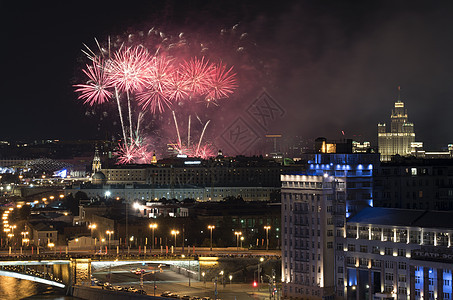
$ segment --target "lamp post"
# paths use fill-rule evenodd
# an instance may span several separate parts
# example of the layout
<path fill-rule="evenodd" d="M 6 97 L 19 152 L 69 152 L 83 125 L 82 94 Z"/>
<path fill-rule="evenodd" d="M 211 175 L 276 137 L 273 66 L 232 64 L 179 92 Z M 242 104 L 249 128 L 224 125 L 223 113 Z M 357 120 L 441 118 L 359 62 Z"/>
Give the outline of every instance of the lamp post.
<path fill-rule="evenodd" d="M 258 264 L 258 277 L 257 284 L 258 282 L 257 287 L 257 288 L 259 292 L 261 277 L 260 279 L 261 263 L 265 260 L 263 259 L 265 258 L 261 257 Z"/>
<path fill-rule="evenodd" d="M 229 275 L 230 284 L 230 288 L 231 286 L 233 276 L 231 275 Z"/>
<path fill-rule="evenodd" d="M 266 251 L 268 250 L 269 246 L 269 231 L 271 228 L 271 226 L 264 226 L 264 228 L 266 231 Z"/>
<path fill-rule="evenodd" d="M 234 234 L 236 235 L 237 241 L 237 252 L 239 252 L 239 238 L 242 234 L 242 232 L 239 232 L 235 231 Z"/>
<path fill-rule="evenodd" d="M 210 251 L 212 251 L 212 237 L 213 229 L 215 229 L 215 226 L 213 225 L 208 225 L 208 229 L 210 229 Z"/>
<path fill-rule="evenodd" d="M 110 251 L 110 242 L 111 236 L 114 232 L 115 231 L 107 230 L 106 233 L 108 236 L 108 248 Z"/>
<path fill-rule="evenodd" d="M 93 238 L 93 230 L 96 229 L 97 225 L 95 224 L 91 224 L 87 227 L 91 230 L 90 231 L 91 238 Z M 96 237 L 94 240 L 94 250 L 96 253 Z"/>
<path fill-rule="evenodd" d="M 174 235 L 175 241 L 175 246 L 174 244 L 175 250 L 175 254 L 176 252 L 176 238 L 179 233 L 179 230 L 173 230 L 172 229 L 171 234 Z"/>
<path fill-rule="evenodd" d="M 154 224 L 150 224 L 149 226 L 152 230 L 152 250 L 154 250 L 154 232 L 158 225 L 156 224 L 158 223 L 152 223 Z"/>

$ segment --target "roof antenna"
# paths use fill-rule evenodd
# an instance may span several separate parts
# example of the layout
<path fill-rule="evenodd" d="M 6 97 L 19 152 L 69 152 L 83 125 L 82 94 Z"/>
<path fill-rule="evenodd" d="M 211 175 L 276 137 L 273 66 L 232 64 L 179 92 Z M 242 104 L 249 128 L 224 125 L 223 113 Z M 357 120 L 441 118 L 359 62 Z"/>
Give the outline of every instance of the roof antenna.
<path fill-rule="evenodd" d="M 398 102 L 401 102 L 401 97 L 400 96 L 401 92 L 401 88 L 402 87 L 398 86 L 398 99 L 397 97 Z"/>

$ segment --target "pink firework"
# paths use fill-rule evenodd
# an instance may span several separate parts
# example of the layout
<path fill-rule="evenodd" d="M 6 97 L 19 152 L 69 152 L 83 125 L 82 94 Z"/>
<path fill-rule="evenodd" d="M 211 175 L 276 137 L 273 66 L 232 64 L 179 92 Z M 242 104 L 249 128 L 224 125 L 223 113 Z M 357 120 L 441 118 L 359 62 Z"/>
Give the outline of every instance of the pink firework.
<path fill-rule="evenodd" d="M 214 156 L 215 154 L 215 153 L 209 145 L 205 145 L 201 147 L 200 147 L 198 151 L 194 150 L 194 155 L 195 157 L 199 157 L 203 159 L 207 159 Z"/>
<path fill-rule="evenodd" d="M 172 60 L 167 58 L 164 56 L 157 57 L 153 57 L 151 66 L 148 70 L 148 85 L 152 86 L 154 89 L 164 93 L 170 83 L 171 78 L 174 71 L 174 67 L 172 64 Z"/>
<path fill-rule="evenodd" d="M 136 162 L 144 164 L 149 163 L 151 160 L 153 155 L 154 154 L 147 149 L 147 145 L 141 144 L 137 146 L 136 147 L 136 152 L 135 150 L 136 156 Z"/>
<path fill-rule="evenodd" d="M 112 97 L 112 93 L 107 90 L 113 86 L 109 76 L 104 72 L 104 61 L 99 58 L 95 58 L 91 66 L 87 65 L 87 69 L 82 71 L 86 74 L 89 79 L 87 84 L 83 84 L 73 85 L 77 88 L 75 91 L 80 93 L 78 99 L 85 99 L 84 104 L 88 104 L 92 106 L 96 104 L 101 104 L 108 101 Z"/>
<path fill-rule="evenodd" d="M 139 90 L 147 83 L 149 68 L 150 70 L 150 56 L 147 50 L 142 47 L 135 47 L 123 49 L 115 53 L 114 57 L 109 67 L 109 74 L 115 87 L 122 91 L 131 92 Z"/>
<path fill-rule="evenodd" d="M 165 93 L 152 87 L 148 87 L 142 91 L 141 91 L 136 94 L 136 98 L 137 100 L 144 110 L 149 108 L 153 114 L 157 112 L 162 113 L 166 108 L 170 108 L 172 103 Z"/>
<path fill-rule="evenodd" d="M 232 72 L 233 67 L 227 70 L 225 65 L 219 64 L 214 69 L 211 73 L 209 86 L 209 90 L 207 94 L 207 98 L 218 99 L 230 97 L 228 96 L 233 93 L 237 86 L 236 83 L 236 77 L 235 79 L 236 74 Z"/>
<path fill-rule="evenodd" d="M 187 81 L 190 89 L 193 93 L 198 94 L 204 94 L 208 89 L 210 85 L 210 78 L 213 71 L 213 66 L 206 60 L 205 62 L 204 57 L 201 60 L 197 58 L 192 58 L 189 62 L 185 61 L 181 66 L 182 70 L 181 72 L 183 79 Z"/>
<path fill-rule="evenodd" d="M 115 152 L 114 155 L 117 156 L 117 164 L 127 164 L 134 163 L 138 153 L 137 152 L 137 148 L 133 142 L 131 145 L 124 143 L 118 145 L 118 151 Z"/>
<path fill-rule="evenodd" d="M 188 97 L 189 95 L 189 81 L 185 80 L 183 76 L 181 75 L 179 71 L 175 71 L 171 77 L 169 83 L 167 91 L 169 100 L 178 101 L 182 100 Z"/>

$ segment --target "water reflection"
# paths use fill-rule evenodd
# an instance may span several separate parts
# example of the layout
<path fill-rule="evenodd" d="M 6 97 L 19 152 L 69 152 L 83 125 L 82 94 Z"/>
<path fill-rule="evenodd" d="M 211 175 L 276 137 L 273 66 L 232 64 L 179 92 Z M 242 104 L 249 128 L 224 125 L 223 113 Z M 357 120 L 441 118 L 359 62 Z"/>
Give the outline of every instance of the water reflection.
<path fill-rule="evenodd" d="M 5 276 L 0 276 L 0 299 L 4 300 L 29 299 L 50 299 L 54 300 L 59 299 L 74 299 L 72 298 L 68 298 L 63 296 L 64 294 L 63 290 L 45 285 L 34 282 L 33 281 L 23 280 Z"/>

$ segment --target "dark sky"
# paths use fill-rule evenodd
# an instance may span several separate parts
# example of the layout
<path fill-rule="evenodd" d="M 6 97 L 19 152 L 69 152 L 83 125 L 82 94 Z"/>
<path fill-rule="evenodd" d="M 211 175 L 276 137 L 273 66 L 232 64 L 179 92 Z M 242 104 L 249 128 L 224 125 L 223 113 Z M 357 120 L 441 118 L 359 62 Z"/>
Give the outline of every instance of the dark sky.
<path fill-rule="evenodd" d="M 91 138 L 96 134 L 92 122 L 84 116 L 86 108 L 78 103 L 72 87 L 83 63 L 81 51 L 82 43 L 93 44 L 93 37 L 102 38 L 110 34 L 120 34 L 136 27 L 149 26 L 195 29 L 199 31 L 230 27 L 238 22 L 256 43 L 260 57 L 270 66 L 271 82 L 255 83 L 266 88 L 285 111 L 285 116 L 271 129 L 288 135 L 297 134 L 309 138 L 321 136 L 336 140 L 344 130 L 346 137 L 358 136 L 375 144 L 377 122 L 390 122 L 389 117 L 399 84 L 402 90 L 401 96 L 407 107 L 410 121 L 415 123 L 416 140 L 423 141 L 427 149 L 437 149 L 453 141 L 452 119 L 453 115 L 453 4 L 445 1 L 272 1 L 173 1 L 105 1 L 52 2 L 40 1 L 1 1 L 2 59 L 1 85 L 2 109 L 0 139 Z"/>

